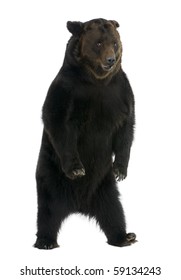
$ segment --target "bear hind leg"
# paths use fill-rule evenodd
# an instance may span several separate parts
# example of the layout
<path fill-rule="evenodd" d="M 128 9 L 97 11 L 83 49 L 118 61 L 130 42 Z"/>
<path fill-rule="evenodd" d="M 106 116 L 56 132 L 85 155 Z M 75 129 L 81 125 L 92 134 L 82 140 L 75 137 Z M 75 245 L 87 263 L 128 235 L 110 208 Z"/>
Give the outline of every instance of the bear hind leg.
<path fill-rule="evenodd" d="M 52 185 L 48 187 L 46 183 L 46 178 L 43 178 L 43 180 L 37 180 L 38 202 L 38 206 L 37 227 L 38 231 L 37 232 L 37 239 L 33 247 L 40 249 L 52 249 L 58 247 L 57 238 L 58 232 L 64 219 L 70 214 L 70 209 L 67 207 L 66 200 L 62 194 L 61 199 L 56 190 L 58 186 L 55 181 L 51 181 Z"/>
<path fill-rule="evenodd" d="M 38 211 L 38 215 L 37 224 L 38 230 L 36 236 L 37 234 L 37 239 L 34 245 L 35 248 L 42 249 L 51 249 L 55 248 L 59 246 L 57 242 L 57 236 L 60 225 L 60 222 L 55 220 L 55 218 L 53 208 L 51 210 L 51 207 L 47 205 L 48 206 L 43 206 L 39 207 Z"/>
<path fill-rule="evenodd" d="M 107 243 L 110 245 L 121 247 L 130 245 L 136 242 L 136 233 L 126 233 L 126 225 L 124 213 L 123 208 L 119 199 L 119 195 L 113 178 L 107 176 L 95 195 L 91 209 L 94 209 L 92 216 L 94 216 L 107 238 Z"/>

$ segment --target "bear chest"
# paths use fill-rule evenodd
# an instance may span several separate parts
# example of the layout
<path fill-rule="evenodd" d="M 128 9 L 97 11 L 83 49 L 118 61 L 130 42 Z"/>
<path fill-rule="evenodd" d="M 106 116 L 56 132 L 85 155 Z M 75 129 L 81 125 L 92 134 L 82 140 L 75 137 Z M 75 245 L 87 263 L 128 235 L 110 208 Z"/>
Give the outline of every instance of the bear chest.
<path fill-rule="evenodd" d="M 93 88 L 93 90 L 89 89 L 83 94 L 74 100 L 74 113 L 79 124 L 81 128 L 91 130 L 96 130 L 101 131 L 103 130 L 111 133 L 113 131 L 117 128 L 123 125 L 128 113 L 128 109 L 126 103 L 124 99 L 119 92 L 117 88 L 115 89 L 108 88 L 97 89 Z"/>

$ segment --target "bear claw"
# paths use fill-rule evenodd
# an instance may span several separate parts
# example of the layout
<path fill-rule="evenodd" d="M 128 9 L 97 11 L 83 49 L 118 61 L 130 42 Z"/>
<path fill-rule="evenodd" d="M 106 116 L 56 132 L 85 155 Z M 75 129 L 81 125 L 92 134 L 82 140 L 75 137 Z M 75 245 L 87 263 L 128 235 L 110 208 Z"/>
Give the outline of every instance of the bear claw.
<path fill-rule="evenodd" d="M 82 169 L 77 169 L 72 172 L 74 176 L 78 177 L 85 176 L 85 171 L 82 167 Z"/>
<path fill-rule="evenodd" d="M 134 233 L 128 233 L 126 236 L 126 240 L 125 240 L 119 245 L 120 247 L 129 246 L 137 242 L 136 238 L 136 234 Z"/>
<path fill-rule="evenodd" d="M 114 174 L 117 181 L 122 181 L 126 178 L 126 174 L 121 173 L 117 167 L 115 170 L 114 168 Z"/>
<path fill-rule="evenodd" d="M 35 244 L 34 245 L 35 248 L 47 250 L 53 249 L 59 247 L 59 246 L 56 241 L 51 241 L 47 239 L 43 238 L 37 238 L 37 240 Z"/>
<path fill-rule="evenodd" d="M 108 244 L 111 245 L 120 247 L 129 246 L 137 242 L 136 238 L 136 234 L 134 233 L 129 233 L 127 234 L 126 235 L 126 236 L 123 240 L 114 242 L 109 242 L 108 240 Z"/>
<path fill-rule="evenodd" d="M 82 169 L 77 169 L 73 170 L 69 175 L 68 173 L 68 177 L 72 180 L 74 180 L 74 179 L 82 177 L 86 175 L 85 170 L 84 168 L 80 168 Z"/>
<path fill-rule="evenodd" d="M 136 239 L 136 234 L 134 233 L 128 233 L 126 237 L 126 240 L 129 241 L 135 241 Z"/>

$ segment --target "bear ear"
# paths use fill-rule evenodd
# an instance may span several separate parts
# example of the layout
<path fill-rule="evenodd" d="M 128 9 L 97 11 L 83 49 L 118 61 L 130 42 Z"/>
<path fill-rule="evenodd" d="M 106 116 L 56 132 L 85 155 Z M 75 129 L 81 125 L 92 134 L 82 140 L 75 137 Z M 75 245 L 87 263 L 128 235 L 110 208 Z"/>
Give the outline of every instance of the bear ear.
<path fill-rule="evenodd" d="M 114 20 L 110 20 L 110 23 L 116 28 L 120 27 L 119 26 L 119 23 L 118 22 Z"/>
<path fill-rule="evenodd" d="M 79 36 L 83 31 L 83 23 L 78 21 L 68 21 L 67 24 L 67 29 L 68 29 L 70 33 L 72 33 L 73 36 Z"/>

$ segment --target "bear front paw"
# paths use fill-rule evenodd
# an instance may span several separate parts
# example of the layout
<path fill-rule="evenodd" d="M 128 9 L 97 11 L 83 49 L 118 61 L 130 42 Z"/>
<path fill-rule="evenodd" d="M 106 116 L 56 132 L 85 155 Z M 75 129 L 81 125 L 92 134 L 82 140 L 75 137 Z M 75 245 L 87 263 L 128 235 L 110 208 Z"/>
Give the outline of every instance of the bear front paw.
<path fill-rule="evenodd" d="M 79 168 L 81 169 L 75 169 L 65 175 L 69 178 L 69 179 L 74 180 L 81 177 L 85 176 L 86 172 L 85 174 L 85 169 L 83 168 Z"/>
<path fill-rule="evenodd" d="M 113 170 L 115 177 L 117 181 L 121 181 L 125 179 L 127 176 L 127 168 L 126 168 L 122 165 L 116 162 L 114 162 L 113 165 Z"/>
<path fill-rule="evenodd" d="M 125 179 L 127 175 L 123 173 L 122 172 L 119 168 L 115 168 L 113 169 L 115 177 L 117 181 L 121 181 Z"/>

